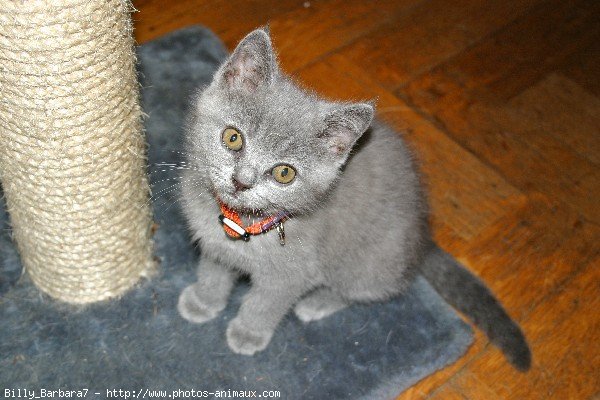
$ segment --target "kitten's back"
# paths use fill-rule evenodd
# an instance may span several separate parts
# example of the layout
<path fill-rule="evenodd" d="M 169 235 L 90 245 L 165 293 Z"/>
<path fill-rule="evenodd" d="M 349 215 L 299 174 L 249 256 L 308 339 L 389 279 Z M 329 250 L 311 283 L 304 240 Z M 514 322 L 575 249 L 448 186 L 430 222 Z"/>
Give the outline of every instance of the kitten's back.
<path fill-rule="evenodd" d="M 427 240 L 427 208 L 410 152 L 396 133 L 382 123 L 375 121 L 356 146 L 346 165 L 337 186 L 317 217 L 325 220 L 322 232 L 321 263 L 336 275 L 331 279 L 345 295 L 355 300 L 379 300 L 398 293 L 408 282 L 407 269 L 419 262 L 422 256 L 422 246 Z"/>

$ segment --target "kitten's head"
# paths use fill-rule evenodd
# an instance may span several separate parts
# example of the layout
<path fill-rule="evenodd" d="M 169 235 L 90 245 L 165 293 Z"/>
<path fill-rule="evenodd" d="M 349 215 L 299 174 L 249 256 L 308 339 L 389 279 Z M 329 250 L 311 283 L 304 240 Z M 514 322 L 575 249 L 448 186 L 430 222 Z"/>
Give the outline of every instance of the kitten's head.
<path fill-rule="evenodd" d="M 196 96 L 188 126 L 187 145 L 191 154 L 190 161 L 214 194 L 231 207 L 243 211 L 261 211 L 268 213 L 284 210 L 294 213 L 304 212 L 318 206 L 320 200 L 333 186 L 354 144 L 370 125 L 374 110 L 371 104 L 332 103 L 322 100 L 296 86 L 279 71 L 268 32 L 258 29 L 244 38 L 226 62 L 218 70 L 211 84 Z"/>

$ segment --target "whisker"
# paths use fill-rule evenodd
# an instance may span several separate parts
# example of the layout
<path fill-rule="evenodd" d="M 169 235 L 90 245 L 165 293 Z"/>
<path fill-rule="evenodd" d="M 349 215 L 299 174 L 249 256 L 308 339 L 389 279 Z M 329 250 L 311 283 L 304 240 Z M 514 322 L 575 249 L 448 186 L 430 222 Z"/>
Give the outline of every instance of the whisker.
<path fill-rule="evenodd" d="M 170 172 L 180 170 L 189 170 L 202 172 L 204 170 L 202 169 L 192 165 L 184 165 L 168 164 L 164 164 L 160 165 L 156 164 L 154 165 L 160 168 L 158 169 L 154 169 L 150 171 L 149 175 L 155 174 L 161 172 L 169 173 Z"/>
<path fill-rule="evenodd" d="M 168 186 L 167 187 L 162 189 L 150 197 L 149 202 L 153 202 L 155 201 L 162 195 L 173 192 L 173 191 L 177 190 L 186 185 L 186 183 L 203 183 L 200 181 L 196 179 L 198 178 L 192 178 L 183 181 L 177 182 Z M 175 179 L 177 178 L 172 178 Z"/>
<path fill-rule="evenodd" d="M 176 196 L 173 202 L 170 203 L 168 207 L 164 208 L 164 206 L 171 202 L 168 200 L 158 206 L 163 213 L 166 213 L 173 205 L 182 200 L 182 196 Z M 196 182 L 189 186 L 192 187 L 196 187 L 200 186 L 203 182 Z M 199 197 L 207 192 L 205 191 L 207 190 L 200 190 L 197 195 L 197 197 Z"/>

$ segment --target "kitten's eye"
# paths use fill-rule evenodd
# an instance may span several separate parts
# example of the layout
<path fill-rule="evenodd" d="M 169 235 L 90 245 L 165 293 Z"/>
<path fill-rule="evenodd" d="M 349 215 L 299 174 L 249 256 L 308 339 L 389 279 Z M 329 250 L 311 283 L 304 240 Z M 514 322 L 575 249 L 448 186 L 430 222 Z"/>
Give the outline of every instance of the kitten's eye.
<path fill-rule="evenodd" d="M 233 128 L 227 128 L 223 131 L 222 138 L 223 142 L 228 149 L 235 151 L 239 151 L 243 147 L 243 142 L 242 134 Z"/>
<path fill-rule="evenodd" d="M 296 172 L 294 168 L 288 165 L 279 165 L 273 168 L 272 173 L 275 180 L 283 184 L 287 184 L 291 182 L 295 178 Z"/>

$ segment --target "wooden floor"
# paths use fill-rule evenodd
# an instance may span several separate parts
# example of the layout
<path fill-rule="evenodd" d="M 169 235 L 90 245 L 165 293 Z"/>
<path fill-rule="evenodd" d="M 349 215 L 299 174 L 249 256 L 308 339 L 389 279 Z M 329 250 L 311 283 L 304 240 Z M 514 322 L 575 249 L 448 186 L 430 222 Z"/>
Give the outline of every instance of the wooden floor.
<path fill-rule="evenodd" d="M 199 23 L 215 31 L 230 49 L 251 29 L 269 23 L 283 69 L 323 95 L 336 99 L 378 99 L 378 115 L 403 132 L 418 156 L 429 187 L 433 227 L 439 243 L 492 286 L 509 311 L 522 324 L 534 352 L 533 368 L 526 375 L 514 371 L 480 333 L 475 343 L 459 362 L 430 376 L 398 397 L 404 399 L 600 399 L 600 0 L 526 0 L 405 0 L 383 1 L 347 0 L 275 0 L 253 1 L 229 0 L 140 0 L 133 3 L 140 12 L 134 15 L 137 41 L 142 43 L 181 27 Z"/>

